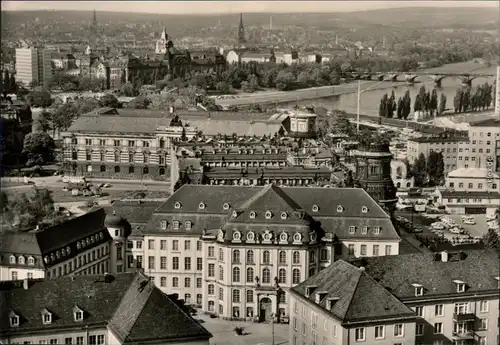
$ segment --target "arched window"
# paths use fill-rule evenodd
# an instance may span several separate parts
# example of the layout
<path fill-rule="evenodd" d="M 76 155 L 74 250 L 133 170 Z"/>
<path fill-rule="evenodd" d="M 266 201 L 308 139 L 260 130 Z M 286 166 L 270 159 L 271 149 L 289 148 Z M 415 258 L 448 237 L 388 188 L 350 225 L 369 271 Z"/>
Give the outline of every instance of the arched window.
<path fill-rule="evenodd" d="M 22 256 L 21 255 L 18 259 L 18 263 L 24 265 L 25 263 L 25 258 Z"/>
<path fill-rule="evenodd" d="M 220 265 L 219 268 L 219 280 L 223 280 L 224 278 L 224 271 L 223 266 Z"/>
<path fill-rule="evenodd" d="M 411 183 L 409 182 L 408 181 L 406 185 L 409 189 L 411 187 Z"/>
<path fill-rule="evenodd" d="M 250 303 L 254 301 L 254 295 L 253 290 L 247 290 L 246 293 L 246 302 L 250 302 Z"/>
<path fill-rule="evenodd" d="M 135 167 L 131 166 L 129 168 L 129 173 L 132 174 L 134 173 L 134 168 Z"/>
<path fill-rule="evenodd" d="M 106 166 L 105 165 L 101 165 L 100 167 L 100 171 L 102 172 L 106 172 Z"/>
<path fill-rule="evenodd" d="M 10 262 L 9 260 L 10 264 L 15 264 L 16 262 L 16 257 L 13 255 L 10 256 Z"/>
<path fill-rule="evenodd" d="M 214 284 L 209 284 L 208 287 L 208 295 L 214 295 L 215 293 L 215 289 Z"/>
<path fill-rule="evenodd" d="M 396 170 L 396 175 L 399 177 L 403 176 L 402 175 L 402 167 L 400 166 L 398 166 Z"/>
<path fill-rule="evenodd" d="M 254 251 L 252 250 L 248 250 L 246 254 L 246 263 L 249 264 L 253 264 L 254 262 Z"/>
<path fill-rule="evenodd" d="M 268 268 L 264 268 L 262 271 L 262 283 L 269 284 L 271 281 L 271 277 L 270 270 Z"/>
<path fill-rule="evenodd" d="M 282 268 L 280 268 L 278 274 L 278 282 L 281 284 L 286 284 L 287 277 L 286 276 L 286 269 Z"/>
<path fill-rule="evenodd" d="M 284 251 L 280 251 L 279 254 L 279 264 L 286 264 L 287 260 L 286 252 Z"/>
<path fill-rule="evenodd" d="M 209 301 L 208 304 L 208 311 L 212 311 L 211 312 L 215 311 L 215 302 L 213 301 Z"/>
<path fill-rule="evenodd" d="M 92 172 L 92 165 L 87 165 L 86 170 L 88 172 Z"/>
<path fill-rule="evenodd" d="M 298 268 L 294 268 L 292 274 L 292 284 L 299 284 L 300 282 L 300 270 Z"/>
<path fill-rule="evenodd" d="M 165 168 L 160 168 L 159 170 L 159 174 L 160 176 L 165 175 Z"/>
<path fill-rule="evenodd" d="M 251 283 L 253 282 L 255 277 L 254 270 L 252 267 L 248 267 L 246 273 L 246 281 L 247 283 Z"/>
<path fill-rule="evenodd" d="M 191 284 L 190 283 L 191 281 L 189 277 L 186 277 L 185 280 L 184 286 L 186 287 L 190 287 Z"/>
<path fill-rule="evenodd" d="M 146 174 L 144 175 L 149 174 L 149 168 L 148 167 L 144 167 L 143 170 L 143 174 Z"/>
<path fill-rule="evenodd" d="M 114 161 L 116 162 L 120 162 L 120 154 L 119 152 L 115 152 L 114 155 Z"/>
<path fill-rule="evenodd" d="M 236 250 L 233 250 L 232 255 L 232 262 L 235 263 L 240 263 L 240 251 L 238 249 L 234 249 Z"/>
<path fill-rule="evenodd" d="M 293 254 L 293 264 L 300 264 L 300 252 L 298 251 L 294 251 Z"/>
<path fill-rule="evenodd" d="M 238 267 L 234 267 L 233 269 L 233 273 L 232 278 L 233 282 L 240 282 L 240 268 Z"/>
<path fill-rule="evenodd" d="M 232 294 L 232 301 L 236 303 L 239 303 L 240 301 L 240 290 L 238 289 L 233 289 Z"/>
<path fill-rule="evenodd" d="M 399 182 L 396 183 L 396 188 L 401 188 L 401 183 Z"/>
<path fill-rule="evenodd" d="M 191 296 L 188 292 L 186 295 L 185 293 L 184 300 L 185 304 L 190 304 L 191 302 Z"/>
<path fill-rule="evenodd" d="M 119 166 L 115 166 L 114 169 L 115 173 L 120 173 L 120 167 Z"/>
<path fill-rule="evenodd" d="M 263 263 L 266 264 L 270 264 L 270 252 L 268 250 L 264 250 L 266 251 L 263 251 Z"/>

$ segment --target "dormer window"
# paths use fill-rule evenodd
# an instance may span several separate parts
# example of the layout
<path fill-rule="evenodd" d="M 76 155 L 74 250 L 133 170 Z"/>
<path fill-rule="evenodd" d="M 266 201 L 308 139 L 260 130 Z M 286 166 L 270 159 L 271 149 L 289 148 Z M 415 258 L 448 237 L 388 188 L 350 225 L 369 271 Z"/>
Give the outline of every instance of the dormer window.
<path fill-rule="evenodd" d="M 327 310 L 331 311 L 331 310 L 335 304 L 339 299 L 340 298 L 334 297 L 329 297 L 328 299 L 327 297 L 327 302 L 326 304 Z"/>
<path fill-rule="evenodd" d="M 337 212 L 342 213 L 344 209 L 343 206 L 339 205 L 337 207 Z"/>
<path fill-rule="evenodd" d="M 424 293 L 424 289 L 422 285 L 418 284 L 412 284 L 415 289 L 415 296 L 423 296 Z"/>
<path fill-rule="evenodd" d="M 51 313 L 46 309 L 45 308 L 42 312 L 42 321 L 44 325 L 51 324 L 52 322 L 52 313 Z"/>
<path fill-rule="evenodd" d="M 457 293 L 460 293 L 465 292 L 466 288 L 466 283 L 460 280 L 455 280 L 453 281 L 456 285 L 457 291 Z"/>
<path fill-rule="evenodd" d="M 18 259 L 18 263 L 21 264 L 25 264 L 25 260 L 24 256 L 20 256 Z"/>
<path fill-rule="evenodd" d="M 302 236 L 300 233 L 295 233 L 293 236 L 293 241 L 296 242 L 301 242 Z"/>
<path fill-rule="evenodd" d="M 28 260 L 28 265 L 34 265 L 35 263 L 35 259 L 33 257 L 29 257 Z"/>
<path fill-rule="evenodd" d="M 270 211 L 266 211 L 265 216 L 266 219 L 271 219 L 272 217 L 272 213 Z"/>
<path fill-rule="evenodd" d="M 233 240 L 236 241 L 240 241 L 241 239 L 241 233 L 239 231 L 235 231 L 233 234 Z"/>
<path fill-rule="evenodd" d="M 366 235 L 368 231 L 368 227 L 367 226 L 363 226 L 361 232 L 363 235 Z"/>
<path fill-rule="evenodd" d="M 179 221 L 173 221 L 173 230 L 179 230 Z"/>
<path fill-rule="evenodd" d="M 279 238 L 281 242 L 286 242 L 288 239 L 288 234 L 284 232 L 282 233 L 281 233 Z"/>
<path fill-rule="evenodd" d="M 99 233 L 99 237 L 101 240 L 105 237 L 104 236 L 103 232 L 101 232 Z"/>
<path fill-rule="evenodd" d="M 185 224 L 185 229 L 189 231 L 190 230 L 191 230 L 192 225 L 191 221 L 186 221 Z"/>
<path fill-rule="evenodd" d="M 255 240 L 255 236 L 254 232 L 250 231 L 251 232 L 248 232 L 247 236 L 247 240 L 249 241 L 253 241 Z"/>
<path fill-rule="evenodd" d="M 363 206 L 361 210 L 362 213 L 367 213 L 368 212 L 368 208 L 365 206 Z"/>
<path fill-rule="evenodd" d="M 306 286 L 306 297 L 309 298 L 314 291 L 317 287 L 317 286 L 312 285 L 310 286 Z"/>
<path fill-rule="evenodd" d="M 180 209 L 181 207 L 181 203 L 179 202 L 175 202 L 174 205 L 175 210 L 176 209 Z"/>
<path fill-rule="evenodd" d="M 495 278 L 497 281 L 497 288 L 500 289 L 500 277 L 495 277 Z"/>
<path fill-rule="evenodd" d="M 250 218 L 253 219 L 256 217 L 256 213 L 253 211 L 251 211 L 249 215 Z"/>
<path fill-rule="evenodd" d="M 354 226 L 349 226 L 349 234 L 354 234 L 355 232 L 356 227 Z"/>
<path fill-rule="evenodd" d="M 237 211 L 235 209 L 232 213 L 232 217 L 236 218 L 238 215 Z"/>
<path fill-rule="evenodd" d="M 84 317 L 84 311 L 77 306 L 76 305 L 73 309 L 74 321 L 79 322 L 83 321 Z"/>
<path fill-rule="evenodd" d="M 66 251 L 63 247 L 63 249 L 61 249 L 61 255 L 64 256 L 66 255 Z M 93 239 L 93 235 L 92 238 L 92 242 L 94 242 Z"/>
<path fill-rule="evenodd" d="M 316 293 L 315 303 L 316 302 L 318 305 L 325 296 L 329 293 L 325 291 L 320 291 Z"/>
<path fill-rule="evenodd" d="M 229 210 L 230 209 L 230 205 L 228 203 L 224 203 L 223 205 L 223 209 L 225 210 Z"/>
<path fill-rule="evenodd" d="M 319 210 L 319 209 L 318 205 L 313 205 L 312 208 L 313 213 L 314 212 L 318 212 Z"/>
<path fill-rule="evenodd" d="M 11 255 L 9 260 L 10 264 L 16 264 L 16 257 L 13 255 Z"/>
<path fill-rule="evenodd" d="M 287 212 L 281 212 L 281 219 L 287 219 Z"/>
<path fill-rule="evenodd" d="M 59 250 L 58 252 L 57 250 L 56 254 L 56 258 L 59 259 L 61 255 Z"/>
<path fill-rule="evenodd" d="M 166 230 L 167 226 L 167 221 L 163 220 L 160 222 L 160 226 L 161 230 Z"/>
<path fill-rule="evenodd" d="M 380 233 L 380 227 L 374 227 L 373 232 L 375 235 L 379 235 Z"/>
<path fill-rule="evenodd" d="M 200 202 L 199 207 L 198 205 L 199 209 L 203 209 L 201 210 L 205 209 L 206 205 L 204 204 L 206 203 Z"/>
<path fill-rule="evenodd" d="M 50 258 L 47 256 L 44 257 L 44 261 L 47 265 L 50 261 Z"/>
<path fill-rule="evenodd" d="M 9 314 L 9 318 L 11 328 L 12 327 L 18 327 L 20 323 L 20 317 L 12 311 Z"/>
<path fill-rule="evenodd" d="M 80 242 L 77 242 L 76 247 L 77 245 L 77 250 L 80 250 L 81 249 L 81 245 Z"/>
<path fill-rule="evenodd" d="M 70 255 L 71 251 L 71 249 L 68 245 L 66 248 L 66 254 L 69 255 Z M 98 234 L 95 235 L 96 241 L 98 241 Z"/>

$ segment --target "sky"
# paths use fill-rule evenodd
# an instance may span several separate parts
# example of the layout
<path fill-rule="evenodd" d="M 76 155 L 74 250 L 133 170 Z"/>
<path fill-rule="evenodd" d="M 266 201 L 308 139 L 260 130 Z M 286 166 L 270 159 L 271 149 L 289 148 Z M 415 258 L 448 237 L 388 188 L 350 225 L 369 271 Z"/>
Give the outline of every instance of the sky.
<path fill-rule="evenodd" d="M 415 7 L 489 7 L 493 8 L 498 7 L 498 0 L 482 1 L 443 1 L 439 0 L 429 1 L 354 1 L 311 1 L 307 0 L 295 1 L 16 1 L 2 0 L 2 11 L 43 10 L 80 10 L 89 11 L 94 10 L 99 11 L 132 12 L 178 14 L 202 14 L 225 13 L 272 12 L 276 13 L 283 12 L 347 12 L 388 8 Z"/>

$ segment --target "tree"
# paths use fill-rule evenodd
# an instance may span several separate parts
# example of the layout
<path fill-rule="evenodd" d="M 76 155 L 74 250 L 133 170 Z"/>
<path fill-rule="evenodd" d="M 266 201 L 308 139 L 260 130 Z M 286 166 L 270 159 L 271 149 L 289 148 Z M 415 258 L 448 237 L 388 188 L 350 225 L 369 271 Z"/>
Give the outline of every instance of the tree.
<path fill-rule="evenodd" d="M 411 99 L 409 90 L 407 90 L 403 98 L 403 108 L 402 115 L 405 120 L 407 119 L 411 112 Z"/>
<path fill-rule="evenodd" d="M 259 83 L 258 78 L 255 74 L 251 74 L 248 79 L 249 87 L 254 91 L 259 89 Z"/>
<path fill-rule="evenodd" d="M 110 94 L 106 94 L 100 99 L 100 103 L 102 106 L 103 107 L 118 108 L 118 100 L 114 95 Z"/>
<path fill-rule="evenodd" d="M 293 89 L 295 86 L 295 79 L 294 75 L 290 72 L 284 70 L 279 72 L 276 78 L 276 88 L 281 91 L 285 91 Z"/>
<path fill-rule="evenodd" d="M 135 96 L 135 91 L 134 87 L 131 83 L 127 83 L 123 85 L 122 85 L 120 89 L 120 94 L 127 97 L 131 97 Z"/>
<path fill-rule="evenodd" d="M 48 111 L 44 111 L 39 114 L 39 115 L 36 122 L 36 130 L 39 131 L 44 132 L 48 132 L 53 129 L 53 124 L 52 113 Z"/>
<path fill-rule="evenodd" d="M 483 241 L 486 247 L 489 248 L 498 248 L 499 244 L 499 237 L 497 233 L 494 229 L 488 229 L 488 231 L 483 237 Z"/>
<path fill-rule="evenodd" d="M 355 130 L 351 122 L 350 122 L 348 117 L 344 114 L 337 114 L 332 125 L 333 125 L 333 132 L 337 134 L 342 134 L 346 135 L 350 137 L 354 135 L 355 134 Z"/>
<path fill-rule="evenodd" d="M 443 156 L 441 152 L 431 151 L 429 155 L 428 160 L 426 166 L 426 172 L 429 179 L 429 183 L 433 185 L 440 185 L 444 177 L 444 161 Z"/>
<path fill-rule="evenodd" d="M 463 105 L 462 107 L 463 99 L 463 92 L 461 88 L 460 88 L 458 89 L 457 90 L 454 99 L 454 107 L 455 113 L 459 113 L 462 112 Z"/>
<path fill-rule="evenodd" d="M 52 123 L 52 128 L 55 130 L 64 131 L 68 129 L 76 118 L 80 115 L 78 107 L 75 103 L 67 103 L 60 106 L 57 110 L 53 112 L 51 117 Z"/>
<path fill-rule="evenodd" d="M 23 149 L 22 153 L 27 157 L 27 166 L 42 165 L 49 162 L 52 162 L 54 158 L 54 152 L 55 146 L 54 141 L 50 135 L 46 133 L 42 132 L 33 132 L 35 133 L 30 133 L 25 136 L 24 141 Z"/>
<path fill-rule="evenodd" d="M 426 159 L 423 153 L 422 152 L 412 166 L 411 173 L 411 177 L 412 175 L 415 179 L 415 185 L 418 186 L 422 186 L 425 182 L 427 177 L 427 173 L 426 172 L 427 166 Z"/>
<path fill-rule="evenodd" d="M 134 109 L 147 109 L 148 107 L 151 102 L 149 98 L 143 95 L 139 95 L 127 104 L 127 108 Z"/>
<path fill-rule="evenodd" d="M 444 113 L 446 109 L 446 105 L 447 99 L 445 94 L 443 93 L 441 93 L 439 105 L 438 115 L 440 115 Z"/>
<path fill-rule="evenodd" d="M 433 89 L 431 94 L 429 108 L 430 108 L 431 116 L 435 113 L 433 112 L 437 112 L 438 106 L 438 99 L 437 90 L 435 89 Z"/>
<path fill-rule="evenodd" d="M 225 82 L 221 81 L 216 84 L 216 90 L 221 93 L 224 94 L 226 94 L 230 92 L 230 85 Z"/>
<path fill-rule="evenodd" d="M 397 118 L 402 120 L 404 112 L 404 102 L 402 98 L 400 96 L 397 103 Z"/>
<path fill-rule="evenodd" d="M 47 91 L 30 91 L 26 97 L 26 99 L 27 103 L 32 107 L 38 107 L 44 108 L 49 107 L 52 103 L 52 99 L 50 93 Z"/>

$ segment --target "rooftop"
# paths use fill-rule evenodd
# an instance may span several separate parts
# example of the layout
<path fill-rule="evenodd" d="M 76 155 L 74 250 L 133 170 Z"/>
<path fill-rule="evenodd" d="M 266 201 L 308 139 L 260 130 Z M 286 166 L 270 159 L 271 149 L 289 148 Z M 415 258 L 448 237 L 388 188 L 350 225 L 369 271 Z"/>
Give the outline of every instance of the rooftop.
<path fill-rule="evenodd" d="M 408 138 L 408 141 L 411 141 L 419 143 L 439 143 L 443 142 L 444 143 L 459 142 L 468 141 L 468 138 L 466 137 L 457 136 L 453 135 L 450 135 L 446 136 L 424 136 L 420 137 Z"/>
<path fill-rule="evenodd" d="M 30 335 L 65 329 L 81 330 L 82 324 L 108 327 L 122 343 L 153 340 L 174 341 L 191 338 L 208 339 L 212 335 L 196 321 L 177 306 L 175 302 L 157 288 L 141 273 L 130 273 L 111 276 L 76 275 L 44 280 L 31 280 L 24 282 L 0 282 L 0 306 L 3 311 L 0 315 L 0 334 L 8 336 L 17 335 Z M 11 314 L 19 317 L 19 326 L 11 327 L 9 322 Z M 51 322 L 47 324 L 42 322 L 42 312 L 51 314 Z M 75 321 L 75 311 L 83 311 L 83 320 Z"/>
<path fill-rule="evenodd" d="M 488 119 L 484 119 L 476 121 L 470 122 L 470 126 L 479 127 L 499 127 L 500 129 L 500 119 L 498 118 L 486 118 Z"/>
<path fill-rule="evenodd" d="M 449 178 L 480 178 L 484 179 L 489 178 L 496 178 L 496 179 L 500 178 L 500 174 L 496 172 L 492 171 L 487 170 L 489 169 L 483 168 L 460 168 L 450 172 L 448 175 Z"/>
<path fill-rule="evenodd" d="M 377 319 L 398 318 L 402 319 L 406 317 L 411 318 L 415 316 L 414 312 L 373 279 L 364 271 L 342 260 L 338 260 L 328 267 L 291 289 L 292 293 L 328 312 L 343 323 L 358 322 Z"/>

